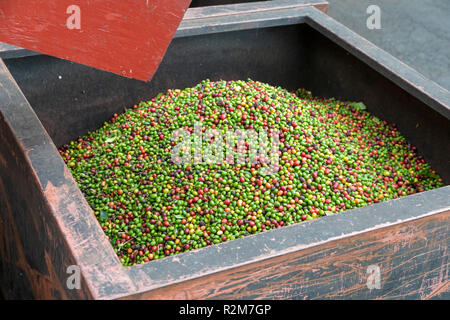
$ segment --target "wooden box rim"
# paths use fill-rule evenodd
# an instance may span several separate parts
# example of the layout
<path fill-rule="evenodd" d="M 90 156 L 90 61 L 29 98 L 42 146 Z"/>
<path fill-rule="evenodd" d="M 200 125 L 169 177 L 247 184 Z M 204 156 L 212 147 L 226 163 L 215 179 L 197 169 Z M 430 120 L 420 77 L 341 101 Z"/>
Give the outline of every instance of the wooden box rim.
<path fill-rule="evenodd" d="M 385 202 L 306 222 L 258 234 L 131 267 L 123 267 L 78 187 L 59 155 L 56 147 L 3 62 L 0 61 L 0 80 L 3 85 L 0 108 L 1 113 L 16 136 L 27 157 L 28 164 L 33 170 L 49 207 L 76 262 L 81 268 L 84 282 L 87 286 L 92 297 L 96 299 L 112 299 L 130 296 L 234 268 L 273 258 L 340 239 L 348 238 L 378 229 L 439 214 L 448 214 L 450 210 L 450 186 Z M 264 10 L 256 10 L 253 2 L 250 11 L 235 12 L 239 5 L 190 9 L 174 37 L 187 37 L 213 33 L 296 24 L 307 24 L 379 72 L 409 93 L 449 119 L 450 115 L 450 93 L 320 11 L 323 6 L 317 8 L 300 5 L 269 10 L 270 4 L 264 2 Z M 41 165 L 44 158 L 55 166 Z M 12 52 L 7 50 L 2 53 L 5 59 Z M 60 166 L 63 170 L 52 170 Z M 4 89 L 10 93 L 5 96 Z M 89 245 L 95 242 L 95 248 Z M 322 5 L 322 1 L 314 1 Z"/>

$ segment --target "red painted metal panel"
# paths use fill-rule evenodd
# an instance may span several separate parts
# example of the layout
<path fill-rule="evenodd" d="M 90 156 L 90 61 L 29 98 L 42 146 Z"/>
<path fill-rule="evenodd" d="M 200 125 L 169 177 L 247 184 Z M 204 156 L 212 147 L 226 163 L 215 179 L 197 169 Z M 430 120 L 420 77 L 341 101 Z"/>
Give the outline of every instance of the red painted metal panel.
<path fill-rule="evenodd" d="M 146 81 L 150 80 L 160 63 L 171 40 L 191 1 L 186 0 L 35 0 L 0 0 L 0 41 L 43 53 L 119 74 L 123 76 Z"/>

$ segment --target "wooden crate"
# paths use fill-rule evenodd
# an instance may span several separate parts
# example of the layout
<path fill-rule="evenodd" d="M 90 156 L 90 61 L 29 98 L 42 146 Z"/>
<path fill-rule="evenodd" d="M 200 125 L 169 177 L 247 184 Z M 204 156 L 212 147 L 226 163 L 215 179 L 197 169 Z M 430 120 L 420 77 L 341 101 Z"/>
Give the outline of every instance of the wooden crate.
<path fill-rule="evenodd" d="M 254 235 L 128 268 L 122 266 L 87 203 L 57 151 L 57 147 L 99 126 L 113 114 L 168 88 L 182 88 L 194 85 L 203 79 L 254 79 L 290 89 L 307 88 L 317 95 L 364 102 L 372 114 L 398 125 L 399 129 L 449 184 L 450 178 L 450 93 L 332 19 L 316 8 L 302 6 L 267 10 L 270 2 L 254 4 L 250 11 L 238 6 L 189 9 L 153 80 L 146 84 L 73 63 L 4 46 L 0 58 L 0 126 L 0 281 L 4 298 L 93 299 L 230 299 L 243 298 L 294 299 L 343 298 L 360 299 L 449 298 L 448 255 L 450 212 L 450 186 Z M 80 290 L 70 290 L 66 285 L 70 264 L 81 267 L 82 281 Z M 380 267 L 381 289 L 367 288 L 368 268 L 372 264 Z"/>

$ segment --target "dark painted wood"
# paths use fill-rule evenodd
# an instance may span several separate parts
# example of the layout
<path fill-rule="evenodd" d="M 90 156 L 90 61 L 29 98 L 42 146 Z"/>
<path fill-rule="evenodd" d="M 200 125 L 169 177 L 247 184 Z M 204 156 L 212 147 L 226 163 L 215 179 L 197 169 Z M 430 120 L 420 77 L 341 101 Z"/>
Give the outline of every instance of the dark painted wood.
<path fill-rule="evenodd" d="M 2 106 L 0 114 L 0 255 L 0 281 L 3 298 L 8 299 L 84 299 L 91 297 L 88 287 L 82 278 L 82 290 L 70 290 L 66 287 L 67 273 L 67 266 L 77 264 L 71 248 L 61 227 L 49 210 L 47 199 L 42 190 L 42 175 L 36 171 L 36 162 L 46 163 L 44 152 L 39 159 L 35 159 L 35 146 L 39 146 L 43 151 L 55 153 L 56 149 L 50 151 L 52 144 L 20 90 L 15 83 L 3 62 L 0 59 L 0 99 Z M 15 122 L 11 127 L 10 118 Z"/>
<path fill-rule="evenodd" d="M 355 34 L 320 12 L 312 11 L 308 16 L 306 21 L 316 30 L 309 33 L 305 36 L 304 41 L 310 48 L 307 52 L 307 58 L 308 63 L 303 70 L 308 78 L 308 89 L 318 96 L 331 96 L 342 99 L 356 101 L 363 101 L 372 113 L 382 119 L 395 124 L 410 143 L 417 147 L 420 154 L 425 157 L 432 167 L 441 174 L 446 183 L 450 183 L 450 127 L 448 123 L 450 116 L 450 95 L 448 91 L 422 76 L 409 67 Z M 324 86 L 324 78 L 328 83 Z M 325 36 L 318 36 L 319 33 Z M 429 143 L 433 141 L 438 143 Z"/>
<path fill-rule="evenodd" d="M 450 98 L 449 91 L 426 78 L 415 70 L 371 43 L 354 32 L 336 21 L 327 15 L 322 13 L 317 10 L 311 10 L 311 8 L 305 8 L 305 13 L 306 23 L 327 37 L 349 53 L 355 56 L 370 67 L 374 69 L 382 75 L 390 80 L 447 118 L 450 118 Z"/>
<path fill-rule="evenodd" d="M 212 7 L 208 6 L 202 6 L 199 8 L 192 8 L 188 10 L 183 18 L 184 23 L 185 22 L 192 19 L 207 18 L 212 18 L 221 16 L 240 15 L 246 15 L 249 13 L 263 12 L 268 10 L 295 9 L 306 7 L 313 7 L 325 12 L 328 10 L 328 3 L 324 0 L 278 0 L 276 1 L 266 1 L 255 4 L 250 1 L 238 1 L 230 2 L 229 4 Z M 209 5 L 216 5 L 213 0 Z"/>
<path fill-rule="evenodd" d="M 448 246 L 450 242 L 450 211 L 367 232 L 357 235 L 343 238 L 257 262 L 151 291 L 126 297 L 126 299 L 274 299 L 280 300 L 291 299 L 429 299 L 450 292 L 448 286 L 449 259 Z M 369 289 L 367 283 L 369 275 L 366 270 L 373 264 L 380 268 L 380 288 Z"/>
<path fill-rule="evenodd" d="M 0 58 L 5 59 L 17 58 L 35 55 L 40 55 L 40 53 L 33 51 L 21 48 L 16 46 L 10 45 L 6 43 L 0 42 Z"/>
<path fill-rule="evenodd" d="M 227 79 L 251 77 L 291 89 L 309 86 L 327 97 L 336 91 L 335 80 L 347 83 L 360 72 L 375 82 L 365 88 L 375 92 L 365 104 L 376 106 L 376 95 L 385 95 L 398 102 L 387 107 L 401 109 L 412 102 L 415 112 L 436 112 L 424 126 L 449 126 L 445 111 L 450 93 L 438 91 L 437 86 L 385 53 L 377 54 L 377 48 L 369 43 L 360 48 L 361 38 L 356 35 L 349 37 L 344 27 L 331 21 L 317 9 L 291 8 L 187 20 L 182 22 L 154 79 L 146 84 L 46 56 L 26 57 L 6 61 L 9 70 L 2 66 L 0 94 L 0 132 L 5 142 L 0 147 L 0 180 L 5 186 L 0 193 L 0 216 L 7 229 L 0 245 L 2 282 L 10 278 L 17 284 L 4 293 L 5 298 L 17 297 L 23 289 L 27 297 L 89 298 L 98 299 L 176 297 L 201 298 L 439 298 L 448 296 L 448 233 L 450 202 L 450 186 L 446 187 L 255 235 L 129 268 L 122 266 L 54 146 L 93 129 L 115 111 L 167 88 L 193 85 L 203 78 Z M 64 290 L 64 270 L 72 263 L 80 265 L 83 275 L 82 294 Z M 365 286 L 365 270 L 370 262 L 381 266 L 382 290 L 370 292 Z M 436 150 L 448 144 L 450 138 L 441 132 L 428 142 Z M 47 287 L 36 281 L 50 264 L 56 270 Z M 337 50 L 336 56 L 311 54 L 316 45 L 318 50 Z M 349 70 L 349 79 L 339 70 L 339 61 Z M 23 255 L 15 256 L 17 242 L 22 243 Z M 24 98 L 8 71 L 10 70 L 29 101 Z M 335 68 L 326 74 L 320 61 Z M 29 225 L 24 234 L 18 235 L 20 224 Z M 445 154 L 430 153 L 437 163 Z M 344 93 L 357 94 L 346 84 Z M 40 254 L 32 253 L 36 242 L 42 243 L 36 250 Z M 20 276 L 21 269 L 27 270 L 26 280 Z M 314 68 L 318 71 L 317 78 L 312 77 Z M 26 290 L 34 283 L 33 290 Z"/>

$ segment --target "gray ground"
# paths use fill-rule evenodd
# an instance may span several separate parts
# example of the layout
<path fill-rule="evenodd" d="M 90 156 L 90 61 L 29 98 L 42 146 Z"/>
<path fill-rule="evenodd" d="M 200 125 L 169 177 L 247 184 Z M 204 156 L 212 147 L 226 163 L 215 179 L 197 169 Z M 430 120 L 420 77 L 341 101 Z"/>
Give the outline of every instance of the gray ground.
<path fill-rule="evenodd" d="M 448 90 L 450 90 L 450 0 L 327 0 L 329 4 L 328 14 L 335 19 L 373 43 L 399 59 Z M 368 5 L 378 5 L 381 10 L 381 30 L 371 30 L 367 28 L 366 21 L 369 16 L 366 12 Z"/>

